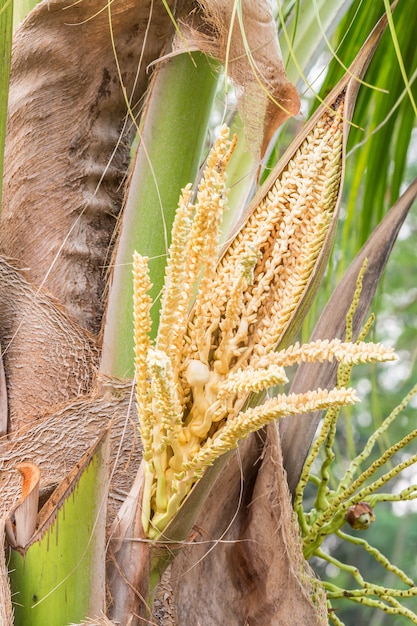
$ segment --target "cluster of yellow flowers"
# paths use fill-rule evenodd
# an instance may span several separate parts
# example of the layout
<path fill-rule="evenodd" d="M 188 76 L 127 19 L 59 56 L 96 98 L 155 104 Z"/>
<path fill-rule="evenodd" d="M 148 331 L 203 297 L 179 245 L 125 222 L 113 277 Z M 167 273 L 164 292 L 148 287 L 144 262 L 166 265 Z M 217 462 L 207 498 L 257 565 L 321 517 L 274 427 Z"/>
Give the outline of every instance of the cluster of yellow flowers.
<path fill-rule="evenodd" d="M 271 421 L 288 415 L 308 412 L 357 401 L 353 389 L 314 390 L 304 394 L 280 394 L 255 407 L 244 408 L 249 394 L 262 392 L 275 385 L 287 383 L 284 367 L 304 361 L 338 360 L 344 362 L 384 361 L 395 358 L 391 350 L 374 344 L 319 341 L 274 352 L 311 281 L 331 220 L 339 189 L 342 158 L 342 126 L 343 102 L 334 111 L 330 110 L 320 118 L 285 169 L 254 209 L 222 256 L 218 259 L 221 219 L 227 204 L 226 167 L 233 150 L 235 138 L 230 140 L 228 127 L 223 127 L 207 161 L 205 172 L 194 199 L 190 185 L 182 191 L 172 233 L 158 335 L 154 345 L 150 339 L 150 283 L 146 258 L 134 254 L 134 299 L 137 403 L 145 469 L 142 521 L 145 531 L 150 538 L 158 537 L 178 510 L 194 483 L 219 456 L 238 445 L 239 440 Z"/>

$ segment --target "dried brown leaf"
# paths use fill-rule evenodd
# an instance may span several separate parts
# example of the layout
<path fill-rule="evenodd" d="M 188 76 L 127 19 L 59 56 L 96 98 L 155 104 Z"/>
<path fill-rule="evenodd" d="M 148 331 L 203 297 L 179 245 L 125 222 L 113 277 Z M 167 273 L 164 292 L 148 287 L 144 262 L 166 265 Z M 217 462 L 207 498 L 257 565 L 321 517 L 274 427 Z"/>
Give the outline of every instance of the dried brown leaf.
<path fill-rule="evenodd" d="M 194 24 L 190 17 L 182 27 L 182 39 L 178 38 L 176 44 L 177 48 L 184 49 L 184 38 L 187 46 L 198 49 L 217 58 L 227 69 L 228 74 L 238 88 L 241 94 L 239 107 L 245 127 L 248 142 L 255 156 L 263 155 L 271 138 L 277 129 L 289 116 L 296 115 L 300 109 L 300 100 L 295 86 L 287 79 L 279 45 L 277 30 L 270 3 L 259 0 L 245 0 L 237 5 L 236 0 L 198 0 L 203 9 L 202 17 L 203 27 L 197 19 Z"/>
<path fill-rule="evenodd" d="M 39 467 L 33 463 L 28 462 L 16 464 L 16 469 L 22 476 L 21 498 L 12 509 L 9 513 L 6 524 L 6 532 L 9 543 L 14 546 L 24 546 L 28 543 L 32 536 L 36 526 L 38 510 L 40 473 Z"/>
<path fill-rule="evenodd" d="M 194 626 L 197 621 L 207 624 L 256 624 L 260 626 L 278 626 L 282 624 L 304 623 L 326 625 L 324 594 L 317 580 L 313 583 L 302 555 L 296 522 L 293 518 L 291 503 L 284 476 L 276 426 L 268 427 L 265 442 L 258 436 L 246 441 L 240 448 L 241 455 L 235 454 L 223 472 L 209 496 L 206 505 L 196 521 L 194 537 L 185 542 L 183 549 L 172 564 L 172 581 L 177 622 L 183 626 Z M 207 580 L 213 581 L 208 592 Z"/>

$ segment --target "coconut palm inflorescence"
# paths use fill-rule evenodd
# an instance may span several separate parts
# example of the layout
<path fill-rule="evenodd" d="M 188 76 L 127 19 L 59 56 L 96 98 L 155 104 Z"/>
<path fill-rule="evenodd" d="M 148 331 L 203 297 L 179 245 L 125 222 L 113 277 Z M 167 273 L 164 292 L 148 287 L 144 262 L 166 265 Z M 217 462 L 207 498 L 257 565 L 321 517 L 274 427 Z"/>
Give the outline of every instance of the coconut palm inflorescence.
<path fill-rule="evenodd" d="M 137 402 L 145 470 L 142 522 L 149 538 L 157 538 L 175 515 L 193 485 L 219 456 L 236 447 L 239 441 L 273 420 L 286 416 L 352 403 L 357 400 L 354 390 L 345 388 L 317 389 L 301 394 L 279 394 L 256 406 L 244 406 L 249 394 L 264 392 L 273 386 L 288 383 L 284 368 L 296 363 L 337 359 L 343 363 L 394 360 L 393 351 L 371 343 L 343 343 L 338 339 L 291 346 L 284 350 L 275 351 L 289 320 L 307 285 L 328 230 L 340 183 L 343 103 L 320 118 L 282 174 L 218 261 L 221 218 L 227 204 L 226 168 L 235 143 L 224 126 L 210 154 L 194 202 L 190 185 L 182 191 L 174 226 L 167 266 L 159 332 L 154 346 L 150 338 L 150 284 L 146 258 L 134 254 L 134 292 Z"/>

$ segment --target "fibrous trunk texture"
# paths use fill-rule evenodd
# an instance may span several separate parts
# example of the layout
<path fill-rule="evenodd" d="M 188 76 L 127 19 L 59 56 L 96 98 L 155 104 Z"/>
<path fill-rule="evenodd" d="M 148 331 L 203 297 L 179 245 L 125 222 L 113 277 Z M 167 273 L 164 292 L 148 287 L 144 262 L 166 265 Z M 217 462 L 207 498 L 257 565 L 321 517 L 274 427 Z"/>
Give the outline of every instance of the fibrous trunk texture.
<path fill-rule="evenodd" d="M 70 0 L 50 0 L 40 3 L 17 31 L 13 48 L 9 103 L 9 115 L 6 141 L 3 210 L 0 235 L 0 245 L 3 252 L 28 268 L 27 279 L 35 285 L 41 285 L 56 297 L 83 326 L 98 333 L 103 311 L 103 292 L 110 255 L 109 249 L 122 202 L 123 184 L 129 158 L 130 143 L 135 129 L 128 114 L 126 97 L 137 115 L 140 111 L 140 102 L 148 82 L 147 65 L 159 56 L 173 27 L 170 17 L 162 4 L 147 0 L 138 2 L 117 0 L 107 5 L 100 0 L 74 3 Z"/>
<path fill-rule="evenodd" d="M 89 392 L 91 388 L 94 369 L 98 367 L 99 354 L 94 337 L 79 327 L 77 323 L 67 316 L 58 303 L 46 295 L 33 289 L 24 276 L 2 257 L 0 257 L 0 332 L 2 352 L 5 370 L 7 374 L 9 431 L 15 430 L 51 411 L 53 407 Z"/>
<path fill-rule="evenodd" d="M 51 488 L 63 480 L 75 463 L 94 443 L 103 429 L 110 428 L 111 454 L 111 490 L 112 494 L 109 521 L 115 513 L 119 501 L 124 498 L 130 486 L 131 478 L 138 470 L 140 459 L 140 446 L 136 425 L 136 414 L 131 404 L 131 383 L 119 386 L 117 395 L 110 391 L 101 390 L 62 406 L 53 413 L 34 422 L 31 426 L 13 433 L 13 437 L 0 438 L 1 471 L 0 476 L 0 520 L 20 495 L 20 486 L 21 480 L 15 468 L 18 463 L 29 460 L 39 466 L 41 471 L 41 492 L 50 492 Z"/>

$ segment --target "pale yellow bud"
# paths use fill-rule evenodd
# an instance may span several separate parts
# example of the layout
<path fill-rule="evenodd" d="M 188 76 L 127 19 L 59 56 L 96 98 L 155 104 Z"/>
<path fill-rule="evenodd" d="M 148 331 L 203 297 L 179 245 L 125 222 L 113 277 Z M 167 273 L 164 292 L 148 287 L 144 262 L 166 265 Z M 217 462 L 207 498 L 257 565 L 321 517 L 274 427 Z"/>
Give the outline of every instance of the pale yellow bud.
<path fill-rule="evenodd" d="M 188 364 L 185 374 L 186 379 L 188 383 L 191 387 L 198 386 L 202 386 L 206 384 L 209 380 L 210 375 L 210 371 L 207 365 L 200 361 L 192 358 Z"/>

